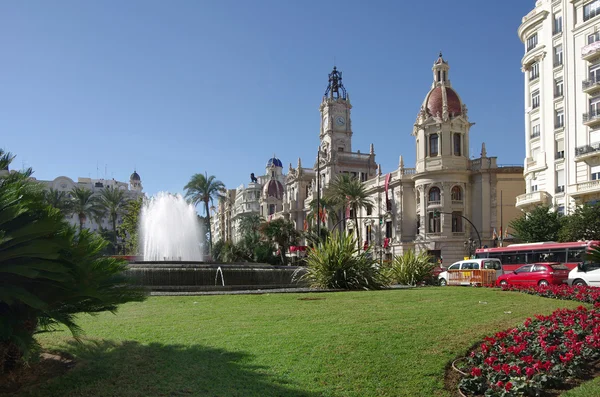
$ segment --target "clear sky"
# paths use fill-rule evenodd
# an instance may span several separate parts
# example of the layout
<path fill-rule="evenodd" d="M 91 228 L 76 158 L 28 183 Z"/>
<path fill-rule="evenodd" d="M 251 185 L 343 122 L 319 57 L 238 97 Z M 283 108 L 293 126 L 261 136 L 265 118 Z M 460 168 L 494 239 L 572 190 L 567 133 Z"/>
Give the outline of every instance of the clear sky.
<path fill-rule="evenodd" d="M 478 158 L 483 141 L 490 156 L 497 156 L 499 165 L 524 163 L 523 80 L 519 62 L 525 50 L 516 33 L 522 17 L 534 7 L 534 0 L 511 0 L 495 3 L 478 0 L 380 1 L 375 0 L 327 2 L 311 0 L 117 1 L 5 1 L 0 4 L 0 146 L 18 155 L 14 168 L 33 167 L 37 179 L 53 179 L 61 174 L 70 177 L 105 177 L 126 181 L 136 167 L 145 189 L 150 195 L 162 190 L 180 193 L 192 174 L 199 172 L 217 176 L 230 189 L 249 182 L 249 173 L 263 175 L 266 162 L 275 153 L 286 169 L 301 157 L 304 166 L 313 166 L 319 141 L 319 105 L 327 84 L 327 75 L 336 63 L 352 101 L 353 151 L 367 152 L 372 142 L 384 174 L 397 168 L 399 155 L 404 155 L 405 167 L 415 167 L 415 143 L 411 133 L 415 118 L 432 82 L 431 67 L 440 50 L 449 62 L 451 83 L 469 109 L 469 119 L 477 124 L 471 129 L 471 154 Z"/>

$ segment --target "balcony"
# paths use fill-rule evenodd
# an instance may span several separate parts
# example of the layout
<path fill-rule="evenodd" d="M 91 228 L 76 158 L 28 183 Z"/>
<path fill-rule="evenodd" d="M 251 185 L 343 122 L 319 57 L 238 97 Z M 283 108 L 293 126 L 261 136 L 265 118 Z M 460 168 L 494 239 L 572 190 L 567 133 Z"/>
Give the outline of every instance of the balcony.
<path fill-rule="evenodd" d="M 600 142 L 596 142 L 589 145 L 578 146 L 575 150 L 575 161 L 582 161 L 591 166 L 599 165 L 600 161 Z"/>
<path fill-rule="evenodd" d="M 571 196 L 578 199 L 581 199 L 586 196 L 600 193 L 600 180 L 595 180 L 576 184 L 572 188 Z"/>
<path fill-rule="evenodd" d="M 583 116 L 583 120 L 582 120 L 584 125 L 591 127 L 598 125 L 600 125 L 600 111 L 595 109 L 593 110 L 592 110 L 588 113 L 584 113 Z"/>
<path fill-rule="evenodd" d="M 590 78 L 590 79 L 582 81 L 582 89 L 584 93 L 591 94 L 599 90 L 600 90 L 600 76 L 596 77 L 594 76 Z"/>
<path fill-rule="evenodd" d="M 595 42 L 587 45 L 583 47 L 582 48 L 581 52 L 582 58 L 583 60 L 588 61 L 598 56 L 600 56 L 600 40 Z"/>
<path fill-rule="evenodd" d="M 545 152 L 541 152 L 532 157 L 526 157 L 524 164 L 524 172 L 526 173 L 543 170 L 543 169 L 547 168 Z"/>
<path fill-rule="evenodd" d="M 527 193 L 517 196 L 516 201 L 516 207 L 520 209 L 526 209 L 541 205 L 546 205 L 550 202 L 551 196 L 547 192 L 543 191 L 537 191 L 535 192 Z"/>

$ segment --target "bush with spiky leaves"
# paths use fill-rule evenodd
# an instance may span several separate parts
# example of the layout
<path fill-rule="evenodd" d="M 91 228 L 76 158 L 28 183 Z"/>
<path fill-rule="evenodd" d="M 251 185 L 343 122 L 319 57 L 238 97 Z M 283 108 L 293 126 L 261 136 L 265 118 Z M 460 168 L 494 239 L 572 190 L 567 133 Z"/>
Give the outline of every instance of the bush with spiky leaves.
<path fill-rule="evenodd" d="M 309 250 L 306 260 L 307 266 L 298 279 L 309 283 L 311 287 L 316 288 L 356 290 L 361 289 L 370 290 L 379 289 L 386 285 L 386 280 L 380 272 L 375 262 L 371 257 L 369 250 L 363 251 L 357 248 L 356 238 L 352 235 L 333 233 L 330 238 Z"/>
<path fill-rule="evenodd" d="M 100 255 L 107 242 L 100 237 L 86 230 L 78 232 L 65 221 L 59 210 L 46 204 L 39 184 L 29 180 L 31 170 L 0 176 L 0 372 L 6 372 L 15 368 L 36 346 L 34 336 L 37 332 L 52 330 L 59 324 L 65 324 L 76 337 L 79 331 L 75 321 L 75 315 L 81 313 L 114 312 L 120 303 L 145 299 L 144 291 L 132 285 L 123 274 L 127 263 Z"/>
<path fill-rule="evenodd" d="M 391 282 L 403 285 L 409 285 L 414 286 L 430 280 L 432 276 L 435 265 L 436 266 L 431 257 L 425 252 L 421 252 L 417 255 L 413 250 L 409 250 L 400 255 L 396 256 L 389 267 L 384 270 L 385 273 Z"/>

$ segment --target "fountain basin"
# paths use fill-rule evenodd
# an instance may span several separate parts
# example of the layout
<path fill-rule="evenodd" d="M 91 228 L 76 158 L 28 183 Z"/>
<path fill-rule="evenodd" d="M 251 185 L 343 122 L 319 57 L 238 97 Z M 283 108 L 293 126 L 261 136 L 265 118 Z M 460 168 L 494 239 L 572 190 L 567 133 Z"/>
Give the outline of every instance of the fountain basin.
<path fill-rule="evenodd" d="M 132 278 L 136 284 L 148 287 L 151 291 L 176 292 L 211 291 L 246 290 L 289 288 L 299 288 L 306 287 L 307 283 L 299 283 L 293 280 L 294 273 L 301 274 L 303 268 L 296 266 L 275 266 L 250 263 L 218 264 L 214 263 L 187 261 L 136 261 L 129 264 L 126 274 Z"/>

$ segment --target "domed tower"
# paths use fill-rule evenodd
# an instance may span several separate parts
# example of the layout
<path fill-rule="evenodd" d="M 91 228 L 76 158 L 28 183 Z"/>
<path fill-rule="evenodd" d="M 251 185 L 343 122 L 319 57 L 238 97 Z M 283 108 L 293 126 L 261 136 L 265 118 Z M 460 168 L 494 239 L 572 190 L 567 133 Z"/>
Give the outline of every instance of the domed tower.
<path fill-rule="evenodd" d="M 431 241 L 439 237 L 445 239 L 459 238 L 465 227 L 462 216 L 466 214 L 470 170 L 469 169 L 469 131 L 472 124 L 468 121 L 467 110 L 456 91 L 452 88 L 449 77 L 449 64 L 440 54 L 433 66 L 433 83 L 423 102 L 415 123 L 412 135 L 416 137 L 416 173 L 414 179 L 415 183 L 417 216 L 419 220 L 418 227 L 421 238 Z"/>
<path fill-rule="evenodd" d="M 274 177 L 270 177 L 272 178 L 264 184 L 262 192 L 261 203 L 261 214 L 268 219 L 268 217 L 274 214 L 283 210 L 284 187 L 282 183 Z"/>
<path fill-rule="evenodd" d="M 265 174 L 267 181 L 273 178 L 281 181 L 283 177 L 283 169 L 282 162 L 274 154 L 272 158 L 269 159 L 265 167 Z"/>
<path fill-rule="evenodd" d="M 342 82 L 342 73 L 334 66 L 332 71 L 329 75 L 328 84 L 320 106 L 321 118 L 321 130 L 320 134 L 321 148 L 326 153 L 327 151 L 348 152 L 352 152 L 352 144 L 351 140 L 352 136 L 351 119 L 350 111 L 352 107 L 350 103 L 350 99 Z"/>
<path fill-rule="evenodd" d="M 141 183 L 141 179 L 139 174 L 134 170 L 130 177 L 130 190 L 133 191 L 141 192 L 143 188 Z"/>

